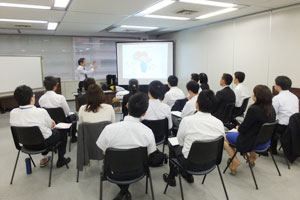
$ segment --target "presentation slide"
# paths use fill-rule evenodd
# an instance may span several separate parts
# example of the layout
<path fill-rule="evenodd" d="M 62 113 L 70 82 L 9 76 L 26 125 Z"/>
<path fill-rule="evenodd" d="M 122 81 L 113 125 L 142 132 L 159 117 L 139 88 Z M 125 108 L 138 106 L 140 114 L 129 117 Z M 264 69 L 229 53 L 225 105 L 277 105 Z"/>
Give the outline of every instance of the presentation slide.
<path fill-rule="evenodd" d="M 173 42 L 165 42 L 158 42 L 123 42 L 117 43 L 117 54 L 118 76 L 118 85 L 128 85 L 128 81 L 133 78 L 138 79 L 140 85 L 145 85 L 149 83 L 154 80 L 159 80 L 165 84 L 167 84 L 167 80 L 168 76 L 173 74 Z"/>

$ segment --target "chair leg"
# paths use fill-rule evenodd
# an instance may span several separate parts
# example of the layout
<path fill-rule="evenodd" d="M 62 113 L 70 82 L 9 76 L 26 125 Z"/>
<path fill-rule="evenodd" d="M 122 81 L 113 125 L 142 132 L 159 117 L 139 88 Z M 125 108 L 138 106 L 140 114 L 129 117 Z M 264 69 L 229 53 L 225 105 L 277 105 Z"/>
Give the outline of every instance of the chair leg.
<path fill-rule="evenodd" d="M 290 165 L 288 160 L 285 154 L 284 149 L 283 151 L 284 157 L 288 167 L 288 169 L 290 169 Z"/>
<path fill-rule="evenodd" d="M 256 181 L 252 167 L 249 161 L 248 165 L 249 163 L 249 167 L 254 181 L 256 189 L 258 190 L 257 182 Z M 249 158 L 248 154 L 246 154 L 247 160 L 249 160 Z"/>
<path fill-rule="evenodd" d="M 18 161 L 20 153 L 20 151 L 19 149 L 17 156 L 14 168 L 13 173 L 12 175 L 10 184 L 14 183 L 13 182 L 14 177 L 16 168 L 17 166 Z"/>
<path fill-rule="evenodd" d="M 34 167 L 36 167 L 36 166 L 30 154 L 28 154 Z"/>
<path fill-rule="evenodd" d="M 103 184 L 102 175 L 100 175 L 100 200 L 102 200 L 103 196 Z"/>
<path fill-rule="evenodd" d="M 270 154 L 274 163 L 279 175 L 280 177 L 281 175 L 281 174 L 278 167 L 273 155 L 271 151 L 268 151 Z"/>
<path fill-rule="evenodd" d="M 156 199 L 154 197 L 154 192 L 153 187 L 151 174 L 149 169 L 149 174 L 150 188 L 151 190 L 152 200 Z"/>
<path fill-rule="evenodd" d="M 76 181 L 78 184 L 79 180 L 79 170 L 77 170 L 77 179 Z"/>
<path fill-rule="evenodd" d="M 168 181 L 164 191 L 164 194 L 166 194 L 167 189 L 169 185 Z"/>
<path fill-rule="evenodd" d="M 70 136 L 69 143 L 69 152 L 71 152 L 71 138 Z"/>
<path fill-rule="evenodd" d="M 225 194 L 227 200 L 229 200 L 227 192 L 223 178 L 219 167 L 217 164 L 218 171 L 222 184 Z"/>
<path fill-rule="evenodd" d="M 206 178 L 207 175 L 205 173 L 203 180 L 202 179 L 202 183 L 203 185 Z"/>
<path fill-rule="evenodd" d="M 51 162 L 50 167 L 49 181 L 48 187 L 51 187 L 51 180 L 52 176 L 53 162 L 53 158 L 54 154 L 52 150 Z"/>
<path fill-rule="evenodd" d="M 146 177 L 146 192 L 144 193 L 148 194 L 148 174 Z"/>
<path fill-rule="evenodd" d="M 165 147 L 165 143 L 163 143 L 163 152 L 164 154 Z"/>
<path fill-rule="evenodd" d="M 238 151 L 235 151 L 234 155 L 231 157 L 233 158 L 231 158 L 229 163 L 227 163 L 227 165 L 223 172 L 224 174 L 232 162 Z"/>
<path fill-rule="evenodd" d="M 178 173 L 180 186 L 181 194 L 182 200 L 184 200 L 184 197 L 182 184 L 181 177 L 180 173 Z"/>

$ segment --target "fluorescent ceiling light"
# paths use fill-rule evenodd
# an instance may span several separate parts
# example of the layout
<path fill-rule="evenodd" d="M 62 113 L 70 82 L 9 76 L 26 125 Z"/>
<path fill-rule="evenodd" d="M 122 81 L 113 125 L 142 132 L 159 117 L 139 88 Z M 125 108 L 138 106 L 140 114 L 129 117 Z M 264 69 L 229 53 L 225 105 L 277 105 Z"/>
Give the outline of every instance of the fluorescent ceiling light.
<path fill-rule="evenodd" d="M 188 3 L 199 4 L 211 6 L 223 7 L 227 7 L 228 8 L 238 6 L 235 4 L 229 3 L 219 2 L 207 0 L 180 0 L 178 1 Z"/>
<path fill-rule="evenodd" d="M 137 26 L 125 25 L 121 25 L 122 28 L 137 29 L 146 29 L 153 30 L 151 29 L 156 29 L 159 27 L 155 27 L 141 26 Z"/>
<path fill-rule="evenodd" d="M 190 18 L 180 17 L 169 16 L 157 15 L 146 15 L 143 17 L 154 18 L 164 19 L 179 20 L 190 20 Z"/>
<path fill-rule="evenodd" d="M 66 8 L 68 5 L 70 1 L 71 0 L 55 0 L 54 7 L 61 8 Z"/>
<path fill-rule="evenodd" d="M 48 28 L 46 29 L 51 30 L 55 30 L 58 24 L 57 22 L 49 22 L 48 24 Z"/>
<path fill-rule="evenodd" d="M 176 2 L 173 0 L 164 0 L 152 6 L 137 14 L 137 16 L 142 16 L 147 15 L 163 8 Z"/>
<path fill-rule="evenodd" d="M 204 19 L 215 16 L 223 14 L 237 10 L 239 9 L 235 8 L 227 8 L 225 9 L 224 9 L 214 12 L 199 16 L 200 17 L 196 17 L 196 19 Z"/>
<path fill-rule="evenodd" d="M 0 22 L 11 22 L 26 23 L 43 23 L 41 24 L 45 23 L 49 23 L 47 21 L 33 20 L 28 20 L 14 19 L 0 19 Z"/>
<path fill-rule="evenodd" d="M 32 5 L 24 4 L 8 3 L 4 3 L 0 2 L 0 7 L 8 7 L 21 8 L 25 8 L 40 9 L 51 9 L 51 7 L 49 6 Z"/>

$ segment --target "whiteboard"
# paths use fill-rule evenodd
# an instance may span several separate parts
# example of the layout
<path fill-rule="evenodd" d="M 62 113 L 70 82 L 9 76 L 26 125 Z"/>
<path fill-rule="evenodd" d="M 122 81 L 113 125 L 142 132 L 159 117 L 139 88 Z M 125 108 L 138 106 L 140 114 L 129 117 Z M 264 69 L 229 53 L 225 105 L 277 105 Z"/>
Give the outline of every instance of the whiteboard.
<path fill-rule="evenodd" d="M 1 71 L 0 76 L 0 93 L 9 93 L 14 91 L 16 87 L 22 85 L 26 85 L 34 89 L 43 88 L 42 63 L 42 57 L 40 56 L 0 56 L 0 67 Z"/>

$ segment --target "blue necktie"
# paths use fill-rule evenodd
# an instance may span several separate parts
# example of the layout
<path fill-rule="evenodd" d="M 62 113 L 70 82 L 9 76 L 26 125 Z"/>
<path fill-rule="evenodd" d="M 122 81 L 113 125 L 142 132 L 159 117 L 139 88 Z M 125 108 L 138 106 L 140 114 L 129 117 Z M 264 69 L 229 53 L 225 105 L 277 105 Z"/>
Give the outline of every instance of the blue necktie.
<path fill-rule="evenodd" d="M 88 78 L 87 74 L 84 74 L 86 79 Z M 85 67 L 84 70 L 86 70 Z"/>

